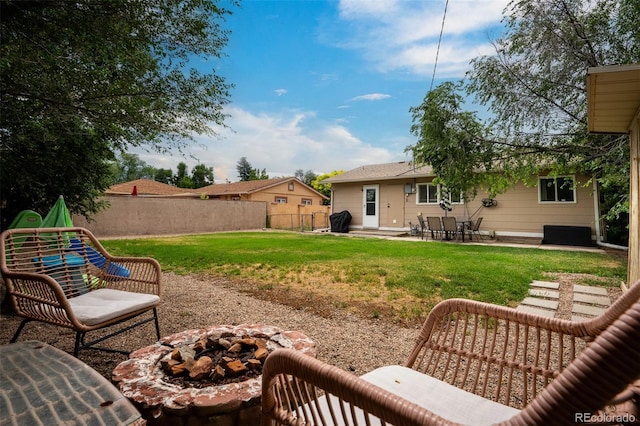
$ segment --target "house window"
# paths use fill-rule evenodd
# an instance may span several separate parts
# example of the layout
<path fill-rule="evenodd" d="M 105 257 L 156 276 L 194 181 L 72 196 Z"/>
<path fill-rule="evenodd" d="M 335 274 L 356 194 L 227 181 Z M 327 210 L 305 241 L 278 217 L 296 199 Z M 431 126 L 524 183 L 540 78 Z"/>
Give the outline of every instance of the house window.
<path fill-rule="evenodd" d="M 240 196 L 232 196 L 231 199 L 231 201 L 239 201 L 241 200 Z"/>
<path fill-rule="evenodd" d="M 438 204 L 438 187 L 430 183 L 426 184 L 417 184 L 417 204 Z"/>
<path fill-rule="evenodd" d="M 291 181 L 288 185 L 288 190 L 290 191 L 294 191 L 294 183 L 292 182 Z"/>
<path fill-rule="evenodd" d="M 275 203 L 286 204 L 287 202 L 287 198 L 285 197 L 275 197 Z"/>
<path fill-rule="evenodd" d="M 442 195 L 443 187 L 440 185 L 434 185 L 430 183 L 426 184 L 417 184 L 417 204 L 439 204 L 442 200 Z M 449 199 L 452 204 L 463 204 L 464 200 L 462 194 L 463 193 L 449 193 Z"/>
<path fill-rule="evenodd" d="M 304 205 L 312 205 L 312 199 L 307 199 L 304 198 L 301 200 L 301 204 Z"/>
<path fill-rule="evenodd" d="M 574 178 L 570 176 L 562 176 L 558 177 L 539 177 L 539 200 L 542 203 L 557 202 L 575 202 L 576 198 L 574 180 Z"/>
<path fill-rule="evenodd" d="M 449 196 L 450 202 L 453 204 L 462 204 L 463 202 L 463 200 L 462 193 L 453 193 L 453 192 L 449 194 Z"/>

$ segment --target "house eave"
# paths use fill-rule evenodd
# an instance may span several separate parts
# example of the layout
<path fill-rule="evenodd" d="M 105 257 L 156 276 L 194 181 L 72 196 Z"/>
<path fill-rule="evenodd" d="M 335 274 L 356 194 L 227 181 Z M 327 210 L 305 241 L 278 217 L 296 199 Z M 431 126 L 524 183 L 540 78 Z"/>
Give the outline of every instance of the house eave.
<path fill-rule="evenodd" d="M 587 99 L 588 131 L 592 133 L 625 134 L 629 133 L 633 120 L 640 112 L 640 64 L 632 64 L 628 65 L 618 65 L 589 68 L 587 74 Z"/>

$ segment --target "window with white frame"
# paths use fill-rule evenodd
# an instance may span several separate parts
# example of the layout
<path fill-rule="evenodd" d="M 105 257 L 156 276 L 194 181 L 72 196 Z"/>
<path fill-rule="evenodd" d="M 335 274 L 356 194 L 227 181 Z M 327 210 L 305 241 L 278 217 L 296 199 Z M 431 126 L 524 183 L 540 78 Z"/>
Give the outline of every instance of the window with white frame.
<path fill-rule="evenodd" d="M 539 201 L 542 203 L 565 202 L 572 203 L 576 201 L 576 197 L 574 179 L 572 176 L 560 176 L 556 177 L 539 177 Z"/>
<path fill-rule="evenodd" d="M 301 204 L 304 205 L 312 205 L 312 199 L 308 199 L 304 198 L 301 200 Z"/>
<path fill-rule="evenodd" d="M 285 197 L 275 197 L 275 203 L 284 204 L 288 203 L 287 202 L 287 198 Z"/>
<path fill-rule="evenodd" d="M 438 204 L 438 186 L 430 183 L 425 184 L 417 184 L 417 204 Z"/>
<path fill-rule="evenodd" d="M 438 204 L 442 201 L 443 187 L 442 185 L 435 185 L 431 183 L 427 183 L 425 184 L 417 184 L 417 204 Z M 453 204 L 464 204 L 464 199 L 461 193 L 449 193 L 449 201 Z"/>

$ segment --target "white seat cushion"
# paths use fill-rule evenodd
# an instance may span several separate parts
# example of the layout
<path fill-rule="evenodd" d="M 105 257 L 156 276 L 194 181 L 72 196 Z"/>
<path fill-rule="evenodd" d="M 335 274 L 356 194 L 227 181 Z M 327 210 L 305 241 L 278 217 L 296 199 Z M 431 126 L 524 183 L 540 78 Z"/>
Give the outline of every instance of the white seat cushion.
<path fill-rule="evenodd" d="M 69 299 L 69 303 L 76 317 L 83 323 L 87 325 L 95 325 L 121 316 L 134 311 L 155 306 L 159 303 L 160 299 L 158 295 L 131 292 L 109 289 L 98 289 Z"/>
<path fill-rule="evenodd" d="M 493 424 L 507 420 L 518 414 L 520 410 L 486 399 L 472 393 L 465 391 L 407 367 L 393 365 L 382 367 L 365 374 L 361 378 L 407 400 L 417 404 L 448 420 L 462 424 L 476 426 Z"/>

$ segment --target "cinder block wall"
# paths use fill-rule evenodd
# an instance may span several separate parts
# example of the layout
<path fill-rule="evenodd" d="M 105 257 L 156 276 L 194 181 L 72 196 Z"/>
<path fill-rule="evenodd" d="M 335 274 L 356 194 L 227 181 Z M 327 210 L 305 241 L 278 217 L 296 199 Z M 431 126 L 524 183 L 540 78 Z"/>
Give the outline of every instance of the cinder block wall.
<path fill-rule="evenodd" d="M 163 235 L 197 233 L 258 229 L 265 227 L 266 215 L 266 202 L 205 200 L 188 198 L 173 198 L 118 196 L 106 196 L 105 200 L 109 202 L 110 207 L 92 217 L 92 221 L 88 222 L 84 217 L 74 215 L 72 218 L 74 225 L 89 228 L 97 237 L 142 235 Z"/>

